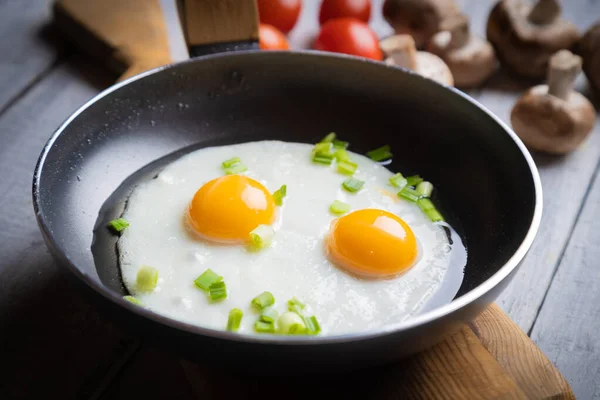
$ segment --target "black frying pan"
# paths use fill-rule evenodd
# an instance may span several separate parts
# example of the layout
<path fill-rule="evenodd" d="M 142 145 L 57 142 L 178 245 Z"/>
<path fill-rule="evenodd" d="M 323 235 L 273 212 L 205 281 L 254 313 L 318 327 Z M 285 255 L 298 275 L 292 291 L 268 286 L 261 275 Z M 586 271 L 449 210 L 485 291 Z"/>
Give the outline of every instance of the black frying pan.
<path fill-rule="evenodd" d="M 207 56 L 145 73 L 108 89 L 80 108 L 55 132 L 43 150 L 36 167 L 33 185 L 34 207 L 42 233 L 54 257 L 73 274 L 85 293 L 118 322 L 190 359 L 251 369 L 258 359 L 273 370 L 340 370 L 384 363 L 411 354 L 440 341 L 463 322 L 473 318 L 492 301 L 507 284 L 532 243 L 538 227 L 542 209 L 541 186 L 535 165 L 525 147 L 507 126 L 466 95 L 400 69 L 352 57 L 310 52 L 271 52 L 250 51 Z M 363 153 L 381 144 L 390 143 L 396 156 L 389 168 L 407 173 L 418 172 L 433 182 L 439 194 L 435 201 L 463 239 L 469 254 L 463 283 L 453 302 L 421 315 L 386 332 L 374 332 L 328 337 L 253 337 L 201 328 L 174 321 L 133 305 L 122 299 L 125 292 L 120 280 L 115 248 L 116 237 L 107 234 L 106 222 L 119 214 L 130 190 L 141 179 L 151 178 L 164 164 L 198 147 L 270 139 L 313 143 L 332 130 L 352 143 L 352 150 Z"/>

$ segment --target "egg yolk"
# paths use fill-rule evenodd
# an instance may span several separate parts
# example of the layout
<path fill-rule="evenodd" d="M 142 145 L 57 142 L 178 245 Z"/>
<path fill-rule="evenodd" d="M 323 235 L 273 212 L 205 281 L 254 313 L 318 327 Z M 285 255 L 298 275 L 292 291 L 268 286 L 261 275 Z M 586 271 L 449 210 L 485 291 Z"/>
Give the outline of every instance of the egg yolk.
<path fill-rule="evenodd" d="M 275 218 L 275 203 L 271 193 L 260 183 L 243 175 L 227 175 L 210 181 L 202 186 L 195 194 L 189 206 L 187 217 L 188 223 L 198 235 L 207 240 L 223 243 L 236 243 L 248 241 L 251 230 L 262 224 L 272 224 Z"/>
<path fill-rule="evenodd" d="M 391 277 L 405 272 L 413 266 L 417 258 L 418 252 L 416 238 L 410 227 L 400 218 L 390 212 L 373 209 L 364 209 L 355 211 L 332 222 L 326 243 L 328 255 L 331 261 L 339 267 L 359 276 L 371 278 L 382 278 Z"/>

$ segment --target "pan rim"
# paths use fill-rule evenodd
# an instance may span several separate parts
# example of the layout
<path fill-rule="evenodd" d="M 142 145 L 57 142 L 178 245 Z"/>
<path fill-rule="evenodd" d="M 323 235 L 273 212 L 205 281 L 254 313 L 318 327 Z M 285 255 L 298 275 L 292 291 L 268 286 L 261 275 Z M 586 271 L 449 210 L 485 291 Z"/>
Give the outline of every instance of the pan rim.
<path fill-rule="evenodd" d="M 32 188 L 33 206 L 38 225 L 51 253 L 72 273 L 89 287 L 106 300 L 152 321 L 191 334 L 231 341 L 273 345 L 320 345 L 352 342 L 369 340 L 402 332 L 406 332 L 442 319 L 458 312 L 483 297 L 506 279 L 516 270 L 531 247 L 539 229 L 543 208 L 543 197 L 541 181 L 538 170 L 529 151 L 514 131 L 497 116 L 477 101 L 456 88 L 440 84 L 406 69 L 396 67 L 375 61 L 347 55 L 308 50 L 298 51 L 262 51 L 252 50 L 215 54 L 177 62 L 152 69 L 113 85 L 93 97 L 76 110 L 60 124 L 45 144 L 35 166 Z M 180 65 L 222 58 L 237 57 L 247 57 L 251 55 L 261 57 L 299 56 L 304 57 L 331 58 L 348 63 L 366 63 L 381 68 L 393 69 L 409 75 L 414 79 L 429 81 L 425 84 L 441 86 L 459 96 L 484 113 L 503 129 L 506 134 L 514 141 L 528 165 L 533 181 L 535 200 L 533 214 L 526 234 L 518 248 L 499 270 L 475 288 L 447 304 L 402 322 L 395 323 L 378 330 L 327 336 L 301 337 L 246 335 L 206 328 L 169 318 L 130 303 L 84 273 L 72 263 L 64 250 L 54 238 L 40 204 L 40 187 L 46 159 L 55 142 L 69 125 L 93 104 L 112 93 L 134 82 Z"/>

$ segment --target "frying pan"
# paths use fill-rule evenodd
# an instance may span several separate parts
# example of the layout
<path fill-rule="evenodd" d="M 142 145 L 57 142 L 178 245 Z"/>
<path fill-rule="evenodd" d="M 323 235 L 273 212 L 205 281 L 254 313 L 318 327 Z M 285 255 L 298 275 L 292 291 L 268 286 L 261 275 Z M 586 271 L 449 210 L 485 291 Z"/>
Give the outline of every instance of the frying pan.
<path fill-rule="evenodd" d="M 340 371 L 391 362 L 435 344 L 483 310 L 509 282 L 532 243 L 540 222 L 542 207 L 541 183 L 533 160 L 518 137 L 494 115 L 462 92 L 436 83 L 405 70 L 355 57 L 314 52 L 277 52 L 245 51 L 207 55 L 144 73 L 105 90 L 71 115 L 52 135 L 39 157 L 33 180 L 33 202 L 39 226 L 50 251 L 87 296 L 119 324 L 191 360 L 251 370 L 260 359 L 262 371 Z M 269 139 L 313 143 L 332 130 L 350 142 L 354 151 L 363 153 L 386 142 L 392 146 L 395 156 L 389 170 L 422 174 L 434 183 L 438 197 L 434 200 L 466 245 L 469 255 L 462 284 L 453 301 L 384 330 L 334 336 L 312 337 L 250 336 L 202 328 L 166 318 L 121 299 L 126 292 L 120 280 L 114 236 L 107 233 L 106 222 L 120 214 L 130 191 L 140 180 L 152 178 L 165 164 L 190 151 L 201 147 Z"/>

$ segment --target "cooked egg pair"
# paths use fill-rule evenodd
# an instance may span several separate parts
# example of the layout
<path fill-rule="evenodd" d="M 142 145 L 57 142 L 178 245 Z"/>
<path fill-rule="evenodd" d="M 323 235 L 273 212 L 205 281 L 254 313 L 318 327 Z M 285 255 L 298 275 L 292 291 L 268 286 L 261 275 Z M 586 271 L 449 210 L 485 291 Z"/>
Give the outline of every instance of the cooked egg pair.
<path fill-rule="evenodd" d="M 370 209 L 361 209 L 353 212 L 334 221 L 331 226 L 327 242 L 328 255 L 333 263 L 357 275 L 373 278 L 381 278 L 401 273 L 412 266 L 417 257 L 418 252 L 416 239 L 411 229 L 402 219 L 384 210 Z M 248 242 L 250 232 L 260 225 L 274 223 L 278 211 L 272 195 L 261 183 L 249 177 L 240 175 L 228 175 L 214 179 L 205 184 L 197 191 L 192 200 L 187 214 L 188 223 L 201 238 L 212 242 L 226 244 L 236 244 Z"/>
<path fill-rule="evenodd" d="M 263 291 L 271 291 L 284 309 L 285 300 L 293 296 L 303 299 L 318 317 L 324 334 L 351 332 L 380 327 L 404 320 L 417 313 L 442 285 L 448 267 L 452 248 L 441 226 L 431 223 L 413 203 L 399 199 L 389 185 L 390 171 L 365 157 L 352 153 L 352 159 L 360 166 L 354 176 L 366 182 L 358 193 L 348 193 L 340 184 L 346 177 L 336 173 L 333 167 L 312 164 L 310 160 L 311 145 L 273 141 L 265 141 L 202 149 L 188 154 L 165 168 L 156 179 L 139 185 L 130 197 L 123 217 L 131 223 L 118 241 L 123 279 L 130 292 L 156 312 L 190 323 L 224 330 L 230 308 L 240 307 L 246 316 L 253 315 L 248 302 Z M 228 299 L 213 305 L 192 283 L 207 267 L 217 272 L 227 281 Z M 152 293 L 136 293 L 135 274 L 140 265 L 151 265 L 159 270 L 159 284 Z M 256 251 L 247 251 L 250 232 L 260 225 L 271 225 L 276 232 L 271 247 Z M 235 156 L 239 157 L 248 168 L 244 174 L 222 175 L 221 162 Z M 329 205 L 336 199 L 351 205 L 351 212 L 340 217 L 330 214 Z M 287 184 L 287 194 L 281 206 L 276 205 L 272 192 Z M 244 317 L 240 332 L 253 333 L 254 318 Z"/>

